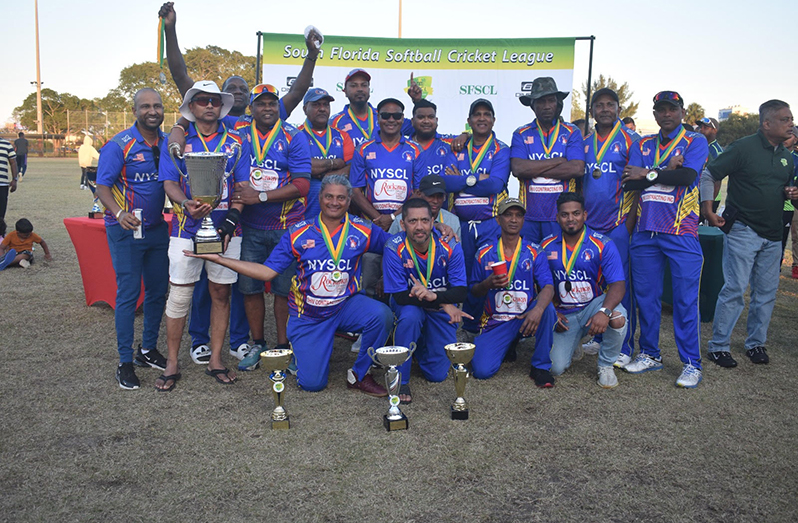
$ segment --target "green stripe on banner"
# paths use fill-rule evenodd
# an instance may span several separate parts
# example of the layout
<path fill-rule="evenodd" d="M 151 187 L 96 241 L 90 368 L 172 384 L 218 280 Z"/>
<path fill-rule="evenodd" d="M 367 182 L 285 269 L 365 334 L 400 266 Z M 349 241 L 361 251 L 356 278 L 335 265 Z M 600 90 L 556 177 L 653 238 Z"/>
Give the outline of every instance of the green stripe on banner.
<path fill-rule="evenodd" d="M 354 68 L 359 67 L 395 69 L 457 69 L 520 70 L 573 69 L 575 38 L 517 39 L 412 39 L 330 36 L 326 36 L 316 65 Z M 307 51 L 303 35 L 291 34 L 263 33 L 263 64 L 301 66 Z"/>

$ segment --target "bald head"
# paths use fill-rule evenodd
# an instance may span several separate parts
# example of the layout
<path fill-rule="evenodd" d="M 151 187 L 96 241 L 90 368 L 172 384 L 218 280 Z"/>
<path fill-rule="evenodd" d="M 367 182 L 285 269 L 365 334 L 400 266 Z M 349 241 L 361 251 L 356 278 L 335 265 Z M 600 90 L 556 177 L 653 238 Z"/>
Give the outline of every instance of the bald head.
<path fill-rule="evenodd" d="M 135 113 L 142 95 L 145 93 L 149 93 L 155 96 L 160 102 L 161 100 L 160 94 L 153 88 L 146 87 L 139 90 L 134 94 L 133 101 L 133 108 Z"/>
<path fill-rule="evenodd" d="M 135 93 L 133 101 L 133 110 L 139 130 L 154 131 L 158 129 L 164 120 L 164 109 L 161 97 L 158 92 L 151 88 L 143 88 Z"/>

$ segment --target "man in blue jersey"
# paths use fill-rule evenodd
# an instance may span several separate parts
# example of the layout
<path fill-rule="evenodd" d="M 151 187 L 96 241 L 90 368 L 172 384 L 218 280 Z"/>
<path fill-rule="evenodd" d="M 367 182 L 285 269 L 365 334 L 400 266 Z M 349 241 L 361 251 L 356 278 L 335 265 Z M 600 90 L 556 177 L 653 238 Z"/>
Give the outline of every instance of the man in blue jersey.
<path fill-rule="evenodd" d="M 197 256 L 218 263 L 258 280 L 271 281 L 296 262 L 297 268 L 290 297 L 290 317 L 288 323 L 288 334 L 296 359 L 298 384 L 303 390 L 318 391 L 326 388 L 335 331 L 363 332 L 363 343 L 353 367 L 347 371 L 347 387 L 372 396 L 387 396 L 387 390 L 378 384 L 368 372 L 371 362 L 366 349 L 383 346 L 393 326 L 393 315 L 388 306 L 359 293 L 360 261 L 364 252 L 382 253 L 388 235 L 379 228 L 347 213 L 353 190 L 347 178 L 340 175 L 332 175 L 324 178 L 320 192 L 321 213 L 312 220 L 302 221 L 290 227 L 264 264 L 232 260 L 216 255 Z"/>
<path fill-rule="evenodd" d="M 330 103 L 335 100 L 326 90 L 319 88 L 313 88 L 308 91 L 304 99 L 303 110 L 306 116 L 305 123 L 299 128 L 308 135 L 311 158 L 311 172 L 310 185 L 305 213 L 305 218 L 311 220 L 319 214 L 320 210 L 318 194 L 323 177 L 332 174 L 340 174 L 348 176 L 350 169 L 350 165 L 354 152 L 354 145 L 348 134 L 329 125 L 330 111 Z"/>
<path fill-rule="evenodd" d="M 443 208 L 446 199 L 445 182 L 444 178 L 438 175 L 432 174 L 422 178 L 415 196 L 425 200 L 430 206 L 433 218 L 433 224 L 444 224 L 452 229 L 454 238 L 459 242 L 461 235 L 461 229 L 460 222 L 456 215 Z M 392 235 L 399 233 L 402 229 L 401 224 L 402 214 L 400 213 L 395 219 L 388 232 Z"/>
<path fill-rule="evenodd" d="M 536 117 L 531 123 L 519 128 L 513 133 L 511 155 L 511 170 L 521 183 L 519 197 L 527 209 L 523 234 L 524 238 L 538 244 L 546 236 L 557 233 L 559 229 L 556 220 L 556 200 L 561 192 L 576 191 L 576 179 L 585 175 L 585 159 L 582 134 L 575 125 L 562 121 L 560 117 L 563 106 L 562 101 L 569 93 L 559 91 L 553 78 L 540 76 L 533 81 L 531 92 L 519 98 L 521 103 L 532 108 Z"/>
<path fill-rule="evenodd" d="M 465 270 L 461 247 L 455 240 L 444 241 L 434 229 L 432 210 L 429 204 L 421 198 L 411 198 L 402 206 L 402 226 L 404 231 L 394 236 L 387 242 L 383 258 L 384 292 L 391 295 L 390 303 L 396 317 L 394 340 L 396 345 L 409 347 L 411 343 L 417 343 L 418 347 L 414 355 L 426 379 L 433 382 L 440 382 L 446 378 L 450 365 L 443 346 L 456 342 L 456 326 L 466 314 L 456 306 L 465 299 L 467 291 Z M 409 359 L 401 368 L 402 381 L 399 396 L 402 403 L 410 403 L 412 399 L 409 386 L 411 363 Z"/>
<path fill-rule="evenodd" d="M 645 137 L 632 146 L 628 164 L 624 169 L 622 181 L 626 190 L 639 190 L 639 218 L 631 242 L 631 257 L 632 287 L 640 321 L 640 355 L 623 369 L 635 374 L 662 369 L 659 342 L 662 288 L 665 263 L 669 264 L 672 276 L 674 336 L 683 368 L 676 382 L 678 387 L 695 388 L 702 379 L 700 348 L 699 287 L 703 258 L 698 236 L 699 195 L 698 176 L 708 155 L 707 141 L 702 134 L 688 131 L 681 125 L 685 113 L 683 98 L 675 91 L 663 91 L 654 96 L 654 117 L 661 130 L 657 134 Z"/>
<path fill-rule="evenodd" d="M 241 260 L 263 263 L 269 256 L 289 227 L 303 220 L 311 170 L 310 148 L 307 134 L 280 119 L 278 90 L 270 84 L 261 84 L 253 88 L 250 99 L 250 110 L 254 120 L 248 127 L 240 129 L 244 143 L 244 155 L 249 161 L 249 176 L 243 180 L 237 180 L 233 200 L 245 205 L 241 220 L 243 233 Z M 239 370 L 254 370 L 259 364 L 261 352 L 265 346 L 264 329 L 265 307 L 262 282 L 243 274 L 239 280 L 240 291 L 245 295 L 245 307 L 253 339 L 252 349 L 239 364 Z M 277 335 L 277 348 L 287 347 L 286 325 L 289 313 L 288 296 L 294 271 L 293 265 L 272 282 L 271 291 L 274 295 L 274 313 Z"/>
<path fill-rule="evenodd" d="M 140 388 L 140 382 L 134 371 L 133 345 L 134 337 L 134 316 L 143 278 L 145 290 L 142 344 L 135 359 L 135 365 L 165 370 L 166 360 L 156 349 L 168 286 L 168 257 L 169 231 L 162 214 L 164 198 L 163 184 L 158 175 L 160 158 L 166 154 L 165 135 L 159 130 L 165 114 L 160 94 L 150 88 L 140 89 L 133 97 L 133 110 L 136 120 L 132 127 L 114 136 L 102 149 L 98 164 L 97 193 L 105 208 L 105 222 L 109 248 L 116 276 L 117 292 L 114 312 L 120 363 L 116 371 L 116 378 L 121 388 L 129 390 Z M 143 238 L 133 238 L 134 229 L 143 228 Z M 142 220 L 135 217 L 132 210 L 142 209 Z"/>
<path fill-rule="evenodd" d="M 639 136 L 624 125 L 619 118 L 620 105 L 617 93 L 607 87 L 596 91 L 591 100 L 591 111 L 596 123 L 595 131 L 584 138 L 586 171 L 582 181 L 587 224 L 591 229 L 611 238 L 620 256 L 626 281 L 626 290 L 622 303 L 631 320 L 624 341 L 622 351 L 614 365 L 620 368 L 629 363 L 634 352 L 634 334 L 636 319 L 632 305 L 631 279 L 629 254 L 630 236 L 635 224 L 636 216 L 631 211 L 634 206 L 636 192 L 624 192 L 621 180 L 633 142 L 639 141 Z M 600 337 L 585 346 L 585 352 L 597 350 L 601 342 Z"/>
<path fill-rule="evenodd" d="M 550 355 L 552 363 L 551 371 L 554 376 L 561 374 L 570 366 L 573 355 L 584 335 L 603 335 L 598 355 L 598 384 L 604 388 L 613 388 L 618 384 L 613 367 L 620 353 L 626 330 L 626 312 L 621 303 L 625 290 L 625 277 L 621 260 L 613 241 L 608 237 L 594 231 L 585 224 L 588 214 L 585 210 L 585 199 L 575 193 L 565 191 L 557 199 L 557 220 L 562 232 L 544 240 L 541 246 L 545 253 L 552 272 L 556 289 L 554 301 L 558 319 Z"/>
<path fill-rule="evenodd" d="M 221 384 L 232 384 L 236 379 L 224 365 L 221 357 L 223 340 L 226 335 L 230 313 L 230 301 L 231 285 L 237 281 L 237 273 L 217 265 L 182 255 L 183 250 L 192 249 L 193 239 L 204 217 L 210 215 L 215 227 L 219 228 L 225 238 L 225 251 L 222 256 L 238 259 L 241 251 L 241 241 L 238 223 L 243 205 L 230 203 L 234 178 L 246 177 L 248 171 L 246 162 L 236 162 L 234 157 L 227 160 L 226 171 L 235 170 L 225 182 L 219 205 L 214 209 L 208 204 L 192 198 L 191 187 L 181 173 L 186 173 L 185 161 L 179 159 L 177 167 L 170 158 L 162 159 L 161 168 L 166 194 L 176 203 L 169 249 L 169 269 L 170 291 L 166 306 L 166 318 L 168 357 L 165 372 L 156 382 L 155 387 L 161 391 L 171 391 L 180 377 L 178 358 L 186 318 L 190 311 L 193 288 L 203 268 L 207 273 L 209 293 L 212 301 L 210 319 L 210 356 L 206 373 Z M 222 120 L 233 104 L 233 96 L 219 91 L 215 83 L 203 80 L 187 91 L 180 113 L 190 122 L 185 147 L 186 152 L 221 152 L 230 155 L 240 144 L 240 139 L 234 131 L 226 128 Z"/>
<path fill-rule="evenodd" d="M 498 220 L 501 230 L 499 238 L 479 248 L 469 281 L 473 295 L 484 298 L 484 308 L 479 319 L 480 334 L 475 338 L 476 349 L 471 363 L 474 376 L 479 379 L 488 379 L 497 372 L 507 352 L 522 338 L 535 335 L 535 347 L 531 362 L 530 376 L 538 387 L 549 388 L 554 386 L 549 354 L 551 350 L 553 330 L 557 317 L 551 302 L 554 294 L 552 276 L 543 251 L 536 245 L 523 238 L 520 234 L 524 223 L 525 208 L 519 199 L 507 198 L 498 204 Z M 506 271 L 496 271 L 493 267 L 497 264 L 503 265 Z"/>
<path fill-rule="evenodd" d="M 424 98 L 414 103 L 412 115 L 413 134 L 409 137 L 420 146 L 421 152 L 418 160 L 421 165 L 419 172 L 421 177 L 432 175 L 444 176 L 446 167 L 456 164 L 456 158 L 452 151 L 451 142 L 455 139 L 453 135 L 442 135 L 438 133 L 437 106 Z"/>

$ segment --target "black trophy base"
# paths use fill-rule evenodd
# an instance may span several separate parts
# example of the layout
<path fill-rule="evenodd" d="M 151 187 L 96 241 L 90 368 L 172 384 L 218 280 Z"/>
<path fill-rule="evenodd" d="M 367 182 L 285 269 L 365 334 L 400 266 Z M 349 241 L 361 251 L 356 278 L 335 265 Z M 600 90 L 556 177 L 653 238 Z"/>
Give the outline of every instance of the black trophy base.
<path fill-rule="evenodd" d="M 451 413 L 451 420 L 469 420 L 469 409 L 461 410 L 456 410 L 452 407 L 450 407 Z"/>
<path fill-rule="evenodd" d="M 88 213 L 88 217 L 92 219 L 101 219 L 103 218 L 105 213 L 103 212 L 98 212 L 90 212 Z"/>
<path fill-rule="evenodd" d="M 383 419 L 384 423 L 383 422 L 384 426 L 387 431 L 406 430 L 408 429 L 409 425 L 407 417 L 403 413 L 401 418 L 397 420 L 393 420 L 389 419 L 388 415 L 384 415 Z"/>
<path fill-rule="evenodd" d="M 272 430 L 288 430 L 290 427 L 290 423 L 288 417 L 285 418 L 287 419 L 281 420 L 272 420 L 271 425 L 272 423 Z"/>
<path fill-rule="evenodd" d="M 198 241 L 196 239 L 194 242 L 194 254 L 219 254 L 223 253 L 223 242 L 220 240 Z"/>

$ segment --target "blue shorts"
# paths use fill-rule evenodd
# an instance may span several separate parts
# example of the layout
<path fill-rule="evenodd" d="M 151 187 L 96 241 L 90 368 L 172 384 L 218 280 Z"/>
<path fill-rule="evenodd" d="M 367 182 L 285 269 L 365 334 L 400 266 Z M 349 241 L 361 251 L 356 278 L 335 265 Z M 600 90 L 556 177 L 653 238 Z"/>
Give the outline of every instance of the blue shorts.
<path fill-rule="evenodd" d="M 248 261 L 263 264 L 280 241 L 287 229 L 275 230 L 259 230 L 242 225 L 243 234 L 240 259 L 244 261 Z M 288 269 L 271 281 L 271 292 L 277 296 L 287 297 L 290 291 L 292 278 L 296 273 L 296 261 L 294 261 Z M 241 274 L 238 280 L 239 291 L 245 295 L 252 295 L 264 292 L 264 282 Z"/>

